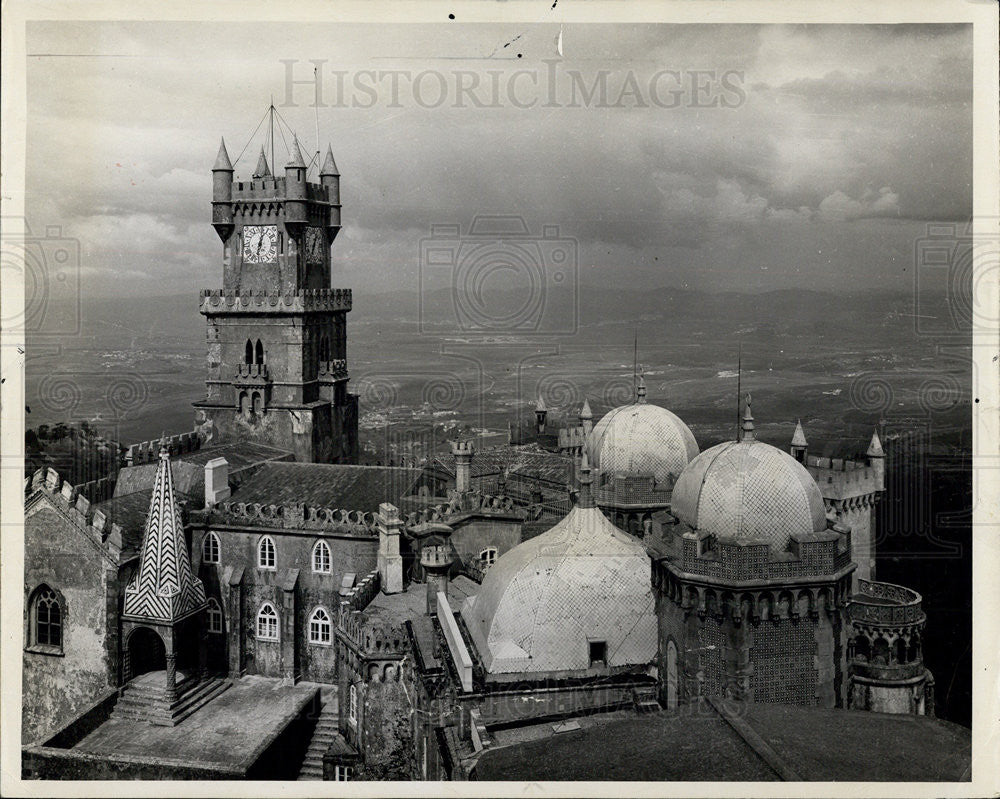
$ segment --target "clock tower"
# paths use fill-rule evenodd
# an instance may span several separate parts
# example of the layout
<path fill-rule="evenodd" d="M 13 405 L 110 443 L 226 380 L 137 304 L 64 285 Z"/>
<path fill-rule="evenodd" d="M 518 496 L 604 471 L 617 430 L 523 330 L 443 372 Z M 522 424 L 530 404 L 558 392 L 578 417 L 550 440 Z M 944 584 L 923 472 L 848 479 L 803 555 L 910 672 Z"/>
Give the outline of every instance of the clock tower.
<path fill-rule="evenodd" d="M 223 243 L 223 289 L 202 291 L 200 310 L 207 320 L 207 396 L 196 404 L 196 427 L 210 443 L 251 441 L 292 450 L 299 462 L 356 463 L 358 396 L 347 393 L 346 314 L 351 310 L 352 296 L 350 289 L 331 289 L 330 247 L 340 229 L 339 172 L 329 147 L 317 183 L 310 182 L 297 140 L 293 139 L 290 159 L 281 178 L 272 174 L 262 149 L 250 180 L 234 181 L 234 170 L 223 140 L 213 169 L 212 223 Z"/>

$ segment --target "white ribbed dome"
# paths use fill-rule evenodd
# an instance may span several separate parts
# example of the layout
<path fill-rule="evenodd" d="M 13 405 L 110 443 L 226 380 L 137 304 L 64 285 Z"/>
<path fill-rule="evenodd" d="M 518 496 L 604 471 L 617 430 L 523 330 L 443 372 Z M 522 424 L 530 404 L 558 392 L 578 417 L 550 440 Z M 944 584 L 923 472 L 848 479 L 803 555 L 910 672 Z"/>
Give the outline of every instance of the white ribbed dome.
<path fill-rule="evenodd" d="M 656 621 L 650 578 L 650 560 L 643 546 L 634 538 L 615 528 L 597 508 L 574 507 L 564 519 L 546 532 L 509 550 L 488 570 L 479 593 L 465 601 L 461 613 L 489 673 L 587 670 L 590 666 L 589 641 L 606 641 L 608 667 L 650 663 L 656 655 Z"/>
<path fill-rule="evenodd" d="M 606 477 L 618 473 L 652 473 L 658 484 L 671 483 L 699 451 L 697 443 L 691 431 L 679 417 L 667 409 L 643 402 L 639 402 L 611 409 L 595 426 L 587 439 L 587 451 L 594 469 Z"/>
<path fill-rule="evenodd" d="M 779 449 L 750 437 L 740 442 L 726 442 L 710 448 L 692 460 L 681 474 L 673 490 L 671 512 L 690 527 L 709 532 L 721 537 L 767 541 L 776 552 L 786 550 L 790 535 L 820 532 L 826 529 L 825 507 L 819 489 L 809 472 L 792 457 Z"/>

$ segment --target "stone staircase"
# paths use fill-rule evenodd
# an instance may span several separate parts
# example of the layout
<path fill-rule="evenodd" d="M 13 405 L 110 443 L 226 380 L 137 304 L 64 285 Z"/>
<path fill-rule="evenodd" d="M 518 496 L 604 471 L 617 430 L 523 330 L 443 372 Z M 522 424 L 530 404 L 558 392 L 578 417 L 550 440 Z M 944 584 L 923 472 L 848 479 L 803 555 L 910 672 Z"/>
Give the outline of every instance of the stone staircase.
<path fill-rule="evenodd" d="M 328 692 L 323 691 L 320 696 L 321 708 L 319 717 L 298 776 L 298 780 L 323 780 L 323 756 L 338 735 L 338 717 L 336 693 L 332 691 Z"/>
<path fill-rule="evenodd" d="M 643 687 L 641 688 L 633 688 L 632 693 L 632 697 L 635 708 L 637 712 L 652 712 L 662 710 L 661 706 L 657 698 L 655 687 Z"/>
<path fill-rule="evenodd" d="M 146 673 L 132 680 L 124 689 L 112 712 L 112 718 L 117 718 L 146 721 L 158 726 L 175 726 L 231 686 L 230 680 L 215 677 L 202 681 L 192 676 L 177 674 L 176 699 L 171 705 L 166 699 L 166 672 L 159 671 Z"/>

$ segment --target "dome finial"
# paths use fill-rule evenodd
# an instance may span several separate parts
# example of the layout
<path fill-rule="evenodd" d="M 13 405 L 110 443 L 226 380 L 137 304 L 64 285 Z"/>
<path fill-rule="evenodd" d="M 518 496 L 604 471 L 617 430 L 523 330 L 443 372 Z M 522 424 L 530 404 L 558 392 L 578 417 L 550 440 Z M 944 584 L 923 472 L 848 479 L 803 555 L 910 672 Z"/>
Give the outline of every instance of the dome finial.
<path fill-rule="evenodd" d="M 752 401 L 751 394 L 747 392 L 745 402 L 745 411 L 743 416 L 742 429 L 740 440 L 755 440 L 756 438 L 754 430 L 753 419 L 751 408 Z"/>
<path fill-rule="evenodd" d="M 577 499 L 577 508 L 593 508 L 595 505 L 591 491 L 592 479 L 590 463 L 585 449 L 581 455 L 580 466 L 580 488 Z"/>
<path fill-rule="evenodd" d="M 638 378 L 636 392 L 636 402 L 640 404 L 646 404 L 646 387 L 644 379 L 644 369 L 640 363 L 638 371 Z"/>

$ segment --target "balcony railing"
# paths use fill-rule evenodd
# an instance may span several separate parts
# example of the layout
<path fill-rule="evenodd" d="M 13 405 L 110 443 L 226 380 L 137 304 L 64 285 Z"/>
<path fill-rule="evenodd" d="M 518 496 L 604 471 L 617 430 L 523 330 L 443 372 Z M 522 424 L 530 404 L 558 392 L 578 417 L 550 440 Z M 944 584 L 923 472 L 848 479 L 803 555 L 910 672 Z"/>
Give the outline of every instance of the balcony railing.
<path fill-rule="evenodd" d="M 856 622 L 885 626 L 895 626 L 922 623 L 925 619 L 921 604 L 923 599 L 920 594 L 906 587 L 893 584 L 870 581 L 861 579 L 857 590 L 851 599 L 849 609 L 851 619 Z"/>

